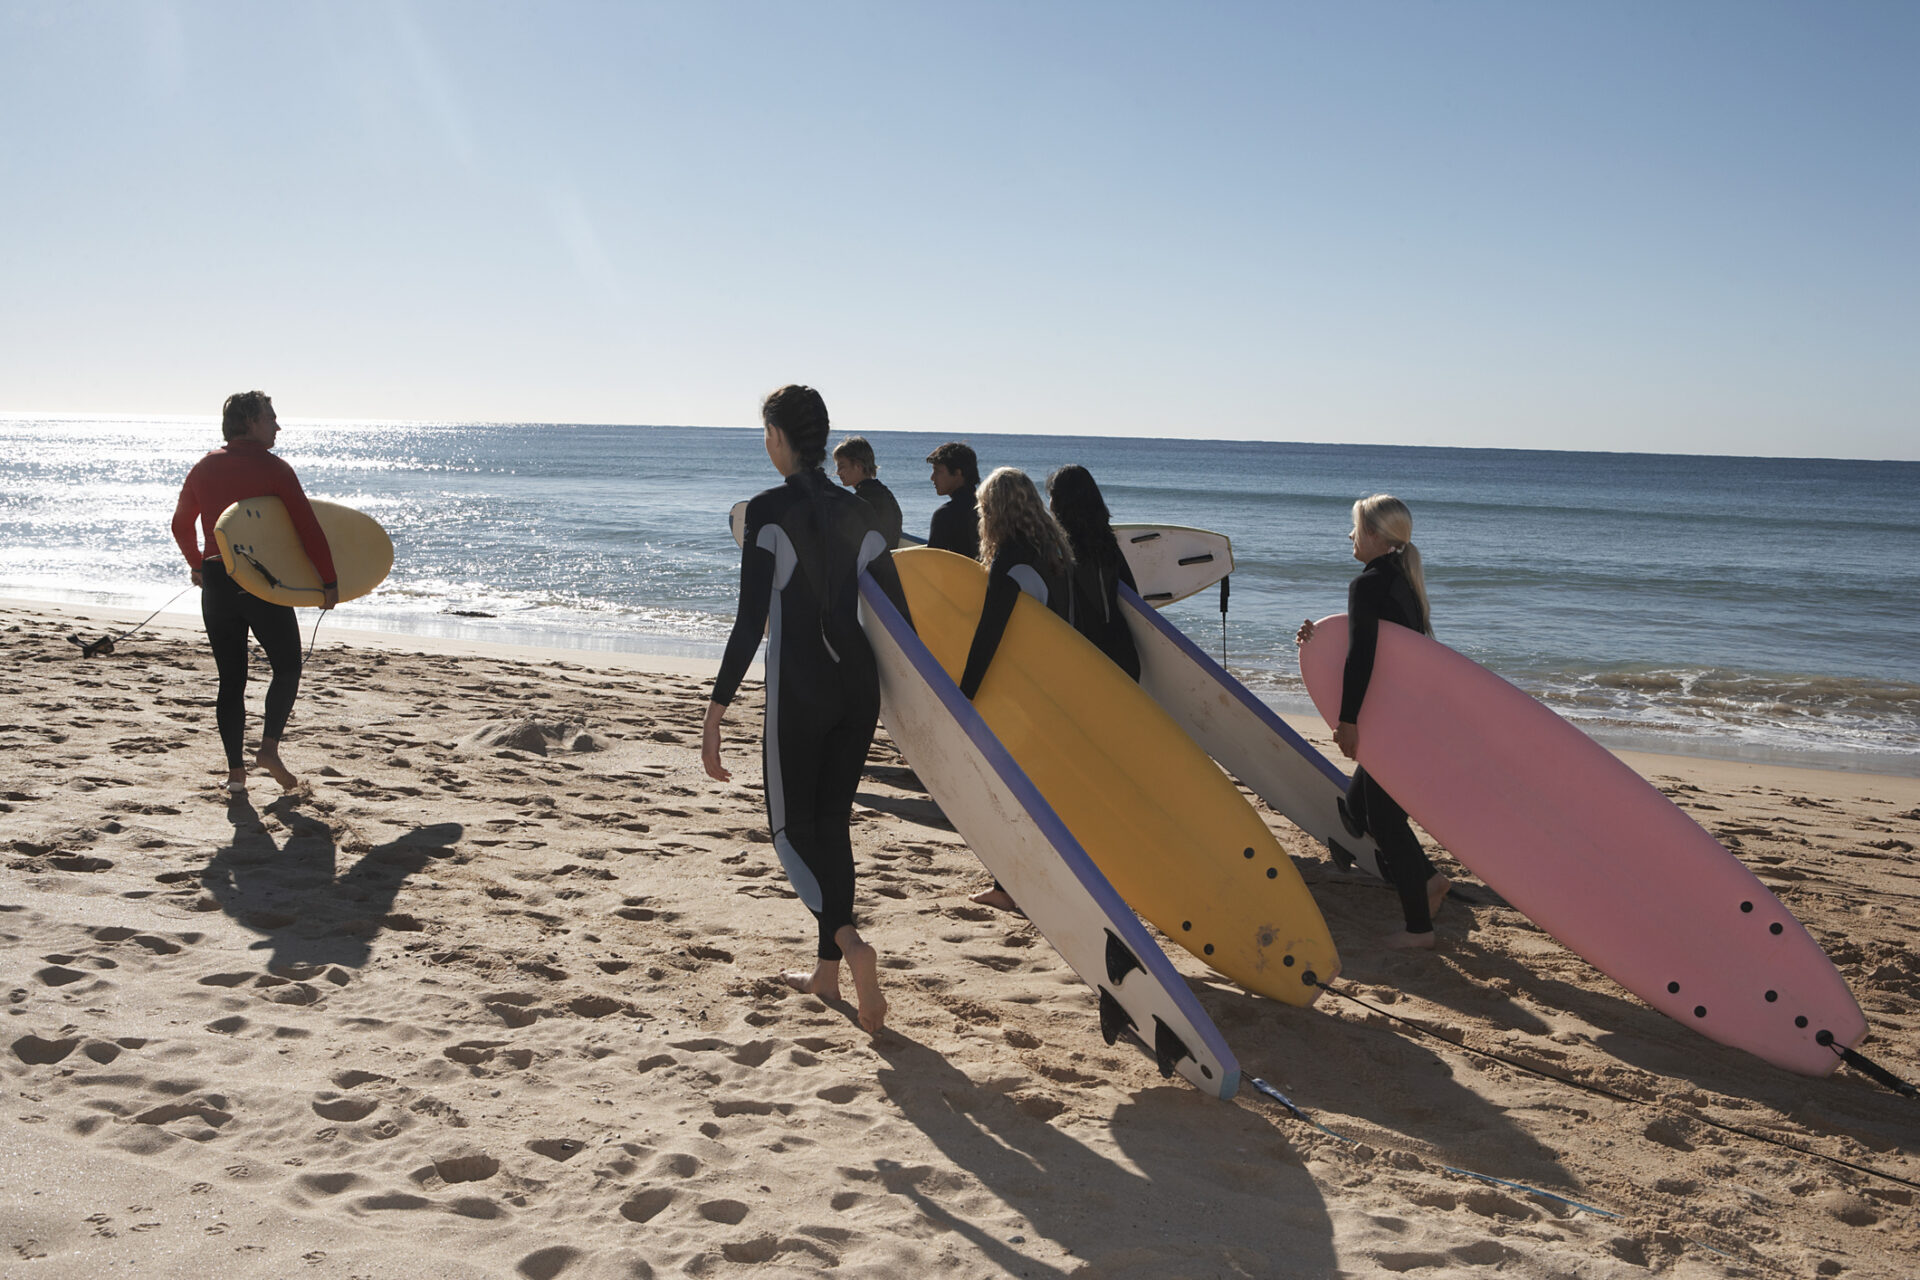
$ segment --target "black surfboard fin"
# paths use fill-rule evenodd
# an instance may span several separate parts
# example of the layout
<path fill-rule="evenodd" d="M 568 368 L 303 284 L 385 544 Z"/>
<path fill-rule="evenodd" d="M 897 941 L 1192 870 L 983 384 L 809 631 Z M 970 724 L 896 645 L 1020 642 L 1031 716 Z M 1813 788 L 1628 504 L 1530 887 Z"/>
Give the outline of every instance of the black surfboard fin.
<path fill-rule="evenodd" d="M 1105 1043 L 1111 1046 L 1123 1031 L 1137 1031 L 1137 1024 L 1111 992 L 1103 986 L 1099 988 L 1099 1012 L 1101 1032 Z"/>
<path fill-rule="evenodd" d="M 1119 986 L 1131 971 L 1144 968 L 1133 951 L 1124 944 L 1112 930 L 1108 929 L 1105 934 L 1107 939 L 1105 957 L 1107 977 L 1114 985 Z"/>
<path fill-rule="evenodd" d="M 1172 1074 L 1177 1063 L 1182 1059 L 1192 1057 L 1191 1051 L 1178 1036 L 1156 1015 L 1154 1019 L 1155 1025 L 1154 1050 L 1161 1075 L 1166 1078 Z"/>
<path fill-rule="evenodd" d="M 1338 869 L 1344 872 L 1351 872 L 1357 864 L 1356 856 L 1337 841 L 1328 840 L 1328 848 L 1332 859 Z"/>

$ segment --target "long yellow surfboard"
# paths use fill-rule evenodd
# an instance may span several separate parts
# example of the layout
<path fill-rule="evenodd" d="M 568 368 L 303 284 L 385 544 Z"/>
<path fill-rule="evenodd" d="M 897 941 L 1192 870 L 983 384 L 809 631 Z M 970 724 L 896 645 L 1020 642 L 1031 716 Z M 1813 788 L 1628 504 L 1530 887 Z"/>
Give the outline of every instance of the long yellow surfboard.
<path fill-rule="evenodd" d="M 308 557 L 281 499 L 265 496 L 231 504 L 216 521 L 214 533 L 223 564 L 236 584 L 251 594 L 273 603 L 292 606 L 320 606 L 323 595 L 319 573 Z M 322 499 L 312 499 L 310 505 L 328 543 L 338 577 L 339 600 L 344 602 L 369 594 L 386 578 L 395 560 L 392 542 L 378 522 L 360 511 Z"/>
<path fill-rule="evenodd" d="M 1127 675 L 1047 608 L 1023 593 L 973 706 L 1114 887 L 1134 910 L 1218 972 L 1250 991 L 1296 1005 L 1308 1005 L 1339 970 L 1339 958 L 1326 924 L 1289 857 L 1229 779 Z M 987 572 L 976 562 L 945 551 L 917 547 L 894 552 L 916 631 L 950 678 L 961 675 L 984 600 Z"/>

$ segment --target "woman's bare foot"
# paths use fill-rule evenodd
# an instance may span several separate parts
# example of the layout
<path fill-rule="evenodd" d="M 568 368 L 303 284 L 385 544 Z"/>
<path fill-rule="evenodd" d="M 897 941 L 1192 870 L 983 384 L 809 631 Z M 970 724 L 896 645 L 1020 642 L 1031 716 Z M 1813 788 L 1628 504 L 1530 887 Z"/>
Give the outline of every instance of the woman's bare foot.
<path fill-rule="evenodd" d="M 1017 904 L 1005 890 L 998 887 L 993 887 L 970 896 L 970 901 L 977 904 L 1004 911 L 1013 912 L 1018 911 Z"/>
<path fill-rule="evenodd" d="M 840 947 L 853 977 L 857 999 L 859 1024 L 870 1034 L 877 1034 L 884 1025 L 888 1005 L 879 985 L 876 949 L 862 940 L 853 926 L 844 926 L 835 934 L 835 941 Z"/>
<path fill-rule="evenodd" d="M 1388 935 L 1381 940 L 1381 945 L 1390 949 L 1432 949 L 1435 945 L 1435 934 L 1431 931 L 1417 934 L 1402 930 Z"/>
<path fill-rule="evenodd" d="M 256 757 L 256 764 L 267 771 L 284 790 L 289 792 L 297 790 L 301 785 L 301 780 L 289 770 L 281 758 L 278 748 L 278 740 L 263 739 L 260 749 Z"/>
<path fill-rule="evenodd" d="M 839 961 L 820 960 L 812 972 L 791 971 L 783 974 L 782 979 L 789 987 L 801 993 L 819 996 L 825 999 L 840 999 Z"/>
<path fill-rule="evenodd" d="M 245 767 L 230 770 L 224 787 L 230 794 L 246 792 L 247 784 L 247 772 Z"/>
<path fill-rule="evenodd" d="M 1426 886 L 1429 911 L 1430 915 L 1438 910 L 1441 903 L 1450 891 L 1453 882 L 1445 875 L 1437 873 L 1428 879 Z"/>

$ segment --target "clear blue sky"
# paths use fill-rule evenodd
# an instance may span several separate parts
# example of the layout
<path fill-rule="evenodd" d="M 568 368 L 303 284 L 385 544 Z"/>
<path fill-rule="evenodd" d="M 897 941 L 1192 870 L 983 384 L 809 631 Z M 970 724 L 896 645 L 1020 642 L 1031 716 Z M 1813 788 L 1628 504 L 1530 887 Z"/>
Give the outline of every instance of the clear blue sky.
<path fill-rule="evenodd" d="M 763 391 L 795 379 L 823 389 L 839 426 L 1912 458 L 1920 446 L 1920 3 L 1895 2 L 1291 3 L 726 3 L 0 2 L 0 411 L 212 414 L 228 390 L 265 387 L 285 417 L 750 424 Z"/>

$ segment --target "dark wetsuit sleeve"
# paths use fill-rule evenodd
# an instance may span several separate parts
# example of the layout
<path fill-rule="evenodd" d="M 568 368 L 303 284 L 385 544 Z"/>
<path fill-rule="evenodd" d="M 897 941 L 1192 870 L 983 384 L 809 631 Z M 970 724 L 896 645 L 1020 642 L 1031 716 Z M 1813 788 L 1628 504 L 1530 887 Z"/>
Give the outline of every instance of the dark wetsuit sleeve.
<path fill-rule="evenodd" d="M 1120 581 L 1125 583 L 1128 588 L 1138 591 L 1136 580 L 1130 566 L 1123 553 L 1119 558 L 1118 569 L 1118 576 Z"/>
<path fill-rule="evenodd" d="M 1387 595 L 1387 580 L 1384 573 L 1370 569 L 1354 579 L 1350 586 L 1348 608 L 1349 630 L 1349 649 L 1344 668 L 1339 721 L 1355 724 L 1369 686 L 1377 651 L 1378 629 Z"/>
<path fill-rule="evenodd" d="M 760 525 L 749 522 L 742 550 L 739 596 L 735 621 L 711 695 L 711 700 L 722 705 L 730 704 L 759 646 L 767 624 L 776 562 L 773 553 L 757 545 Z"/>
<path fill-rule="evenodd" d="M 959 687 L 964 696 L 972 701 L 992 661 L 1022 590 L 1007 570 L 1011 567 L 996 563 L 990 572 L 981 614 L 970 648 L 967 661 Z"/>

